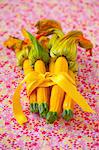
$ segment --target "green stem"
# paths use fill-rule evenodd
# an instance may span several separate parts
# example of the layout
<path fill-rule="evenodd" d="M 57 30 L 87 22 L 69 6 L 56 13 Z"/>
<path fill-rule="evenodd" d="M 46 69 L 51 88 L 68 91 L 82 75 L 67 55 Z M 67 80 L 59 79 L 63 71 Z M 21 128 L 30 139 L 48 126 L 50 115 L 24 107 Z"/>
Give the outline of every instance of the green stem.
<path fill-rule="evenodd" d="M 41 103 L 38 107 L 40 116 L 44 118 L 46 118 L 46 116 L 48 112 L 48 104 L 46 103 Z"/>
<path fill-rule="evenodd" d="M 46 119 L 48 124 L 52 124 L 55 120 L 57 120 L 58 117 L 57 112 L 51 112 L 51 111 L 47 113 Z"/>
<path fill-rule="evenodd" d="M 69 121 L 72 117 L 73 119 L 73 111 L 69 109 L 70 110 L 64 110 L 62 114 L 62 117 L 67 121 Z"/>
<path fill-rule="evenodd" d="M 30 110 L 32 113 L 36 113 L 39 112 L 38 107 L 38 103 L 34 102 L 36 103 L 31 103 L 30 106 Z"/>

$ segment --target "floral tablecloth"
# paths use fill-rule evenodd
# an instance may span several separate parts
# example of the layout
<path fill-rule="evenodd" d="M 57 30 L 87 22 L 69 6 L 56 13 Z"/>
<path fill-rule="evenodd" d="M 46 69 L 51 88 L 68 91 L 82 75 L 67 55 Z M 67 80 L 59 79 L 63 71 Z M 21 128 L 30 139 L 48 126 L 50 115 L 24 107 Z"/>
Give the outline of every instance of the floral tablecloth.
<path fill-rule="evenodd" d="M 99 38 L 98 40 L 99 26 L 99 4 L 98 0 L 0 0 L 0 150 L 63 150 L 99 150 L 99 136 L 98 132 L 99 126 L 99 118 L 98 114 L 99 110 L 98 93 L 98 77 L 99 51 L 98 46 Z M 23 77 L 23 72 L 16 65 L 16 60 L 14 52 L 7 49 L 3 46 L 3 42 L 7 39 L 9 35 L 14 35 L 23 38 L 20 31 L 22 26 L 23 27 L 32 32 L 35 32 L 34 26 L 35 22 L 42 18 L 46 18 L 58 20 L 60 21 L 65 33 L 73 29 L 81 30 L 92 42 L 94 46 L 93 51 L 93 57 L 87 57 L 85 51 L 79 48 L 78 55 L 79 68 L 77 84 L 79 90 L 86 99 L 88 99 L 88 102 L 92 108 L 97 113 L 95 114 L 84 113 L 78 106 L 75 106 L 74 115 L 73 119 L 68 122 L 65 121 L 61 118 L 53 124 L 46 124 L 46 120 L 41 118 L 36 114 L 30 113 L 29 107 L 29 103 L 28 99 L 26 95 L 25 86 L 22 92 L 21 102 L 23 106 L 24 111 L 28 118 L 28 122 L 23 126 L 18 125 L 16 121 L 13 116 L 12 107 L 12 97 L 14 93 L 16 87 Z"/>

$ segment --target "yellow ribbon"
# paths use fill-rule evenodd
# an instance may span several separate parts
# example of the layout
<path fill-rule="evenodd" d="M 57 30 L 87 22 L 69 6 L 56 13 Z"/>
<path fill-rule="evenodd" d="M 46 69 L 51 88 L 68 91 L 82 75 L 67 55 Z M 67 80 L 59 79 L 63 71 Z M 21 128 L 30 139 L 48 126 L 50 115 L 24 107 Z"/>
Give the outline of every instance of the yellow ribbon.
<path fill-rule="evenodd" d="M 28 83 L 27 92 L 29 97 L 30 95 L 33 91 L 34 90 L 38 87 L 48 87 L 56 84 L 62 88 L 77 104 L 81 107 L 83 111 L 94 113 L 95 113 L 95 111 L 91 109 L 91 108 L 88 104 L 84 97 L 78 92 L 76 87 L 75 82 L 66 72 L 60 72 L 60 74 L 53 74 L 49 72 L 44 73 L 46 74 L 41 74 L 34 71 L 31 71 L 21 82 L 16 89 L 13 97 L 13 108 L 14 116 L 16 119 L 18 123 L 22 125 L 23 123 L 27 122 L 27 119 L 24 113 L 23 112 L 22 107 L 20 101 L 20 94 L 22 87 L 23 83 L 28 81 L 29 82 L 31 83 L 29 85 Z"/>

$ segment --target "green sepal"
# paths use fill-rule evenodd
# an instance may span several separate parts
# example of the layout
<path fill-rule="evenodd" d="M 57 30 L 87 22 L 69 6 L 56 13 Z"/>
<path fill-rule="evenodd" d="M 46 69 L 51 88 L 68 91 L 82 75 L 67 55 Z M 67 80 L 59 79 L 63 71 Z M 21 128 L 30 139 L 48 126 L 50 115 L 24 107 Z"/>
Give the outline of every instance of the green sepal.
<path fill-rule="evenodd" d="M 38 107 L 39 111 L 40 117 L 46 118 L 46 116 L 48 112 L 49 108 L 48 110 L 48 104 L 46 103 L 41 103 L 41 105 L 40 103 Z"/>
<path fill-rule="evenodd" d="M 29 52 L 29 48 L 28 47 L 24 47 L 20 52 L 19 50 L 16 54 L 17 60 L 17 65 L 22 67 L 23 66 L 23 62 L 28 58 Z"/>
<path fill-rule="evenodd" d="M 62 117 L 67 121 L 69 121 L 72 117 L 73 119 L 73 111 L 69 109 L 70 110 L 64 110 L 62 114 Z"/>
<path fill-rule="evenodd" d="M 30 106 L 30 110 L 32 113 L 36 113 L 39 112 L 38 107 L 38 103 L 34 102 L 36 103 L 31 103 Z"/>
<path fill-rule="evenodd" d="M 49 62 L 49 55 L 47 51 L 41 46 L 37 40 L 31 33 L 27 32 L 30 39 L 32 43 L 29 55 L 29 59 L 31 64 L 34 65 L 35 62 L 39 59 L 43 60 L 46 64 L 47 63 Z"/>
<path fill-rule="evenodd" d="M 74 73 L 78 71 L 78 65 L 77 61 L 68 61 L 68 65 L 70 70 L 72 70 Z"/>
<path fill-rule="evenodd" d="M 48 124 L 52 124 L 54 121 L 58 119 L 58 117 L 57 112 L 53 112 L 49 111 L 47 114 L 46 119 Z"/>
<path fill-rule="evenodd" d="M 52 30 L 51 35 L 52 33 L 52 36 L 49 41 L 48 45 L 48 49 L 51 49 L 54 44 L 55 44 L 57 40 L 64 36 L 64 34 L 61 30 L 54 28 L 50 29 Z"/>

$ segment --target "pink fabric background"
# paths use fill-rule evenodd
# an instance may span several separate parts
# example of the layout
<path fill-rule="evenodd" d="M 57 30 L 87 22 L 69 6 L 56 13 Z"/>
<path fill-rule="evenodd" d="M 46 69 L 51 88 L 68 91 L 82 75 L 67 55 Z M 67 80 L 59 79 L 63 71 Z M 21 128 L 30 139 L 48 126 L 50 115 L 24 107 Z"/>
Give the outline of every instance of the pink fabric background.
<path fill-rule="evenodd" d="M 98 131 L 99 119 L 98 112 L 99 107 L 98 106 L 99 102 L 98 101 L 98 74 L 99 52 L 98 47 L 99 37 L 98 39 L 99 29 L 99 4 L 98 0 L 0 0 L 0 150 L 63 150 L 98 150 L 99 146 L 98 143 L 99 137 Z M 77 106 L 75 106 L 74 117 L 70 122 L 66 122 L 61 118 L 53 124 L 46 124 L 46 121 L 37 115 L 30 113 L 29 107 L 29 103 L 26 95 L 25 88 L 22 93 L 22 102 L 23 108 L 28 118 L 28 123 L 23 126 L 19 126 L 13 116 L 12 109 L 12 98 L 15 89 L 20 81 L 23 77 L 23 72 L 16 65 L 16 60 L 14 52 L 7 49 L 3 46 L 3 41 L 7 39 L 9 35 L 14 35 L 17 37 L 22 37 L 20 30 L 21 30 L 21 27 L 26 27 L 25 28 L 33 33 L 34 31 L 34 23 L 42 18 L 46 18 L 58 20 L 60 21 L 65 32 L 69 31 L 73 29 L 81 30 L 94 44 L 93 53 L 93 57 L 87 57 L 83 49 L 79 49 L 78 54 L 79 69 L 78 76 L 78 88 L 84 97 L 88 99 L 88 102 L 93 109 L 98 113 L 94 114 L 85 113 Z"/>

